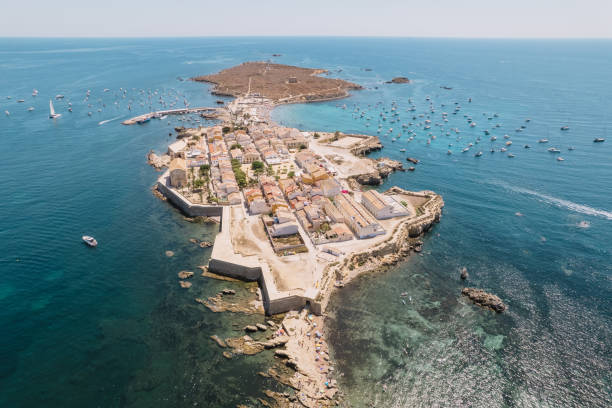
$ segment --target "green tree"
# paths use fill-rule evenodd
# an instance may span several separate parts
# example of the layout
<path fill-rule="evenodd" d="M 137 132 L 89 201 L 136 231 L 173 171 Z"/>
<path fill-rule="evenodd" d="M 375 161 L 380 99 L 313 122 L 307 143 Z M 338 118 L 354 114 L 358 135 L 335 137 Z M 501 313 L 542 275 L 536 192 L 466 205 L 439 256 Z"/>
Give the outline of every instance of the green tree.
<path fill-rule="evenodd" d="M 293 171 L 289 171 L 287 175 L 289 179 L 290 178 L 294 178 L 295 176 L 295 172 Z"/>
<path fill-rule="evenodd" d="M 229 148 L 231 149 L 229 150 L 238 149 L 242 150 L 242 146 L 240 144 L 236 143 L 235 143 Z"/>
<path fill-rule="evenodd" d="M 313 136 L 315 138 L 313 139 L 318 139 L 320 138 L 320 134 L 317 132 L 315 132 Z"/>
<path fill-rule="evenodd" d="M 201 175 L 208 174 L 208 173 L 210 169 L 210 165 L 208 164 L 203 164 L 205 165 L 201 165 L 199 169 Z"/>
<path fill-rule="evenodd" d="M 252 170 L 256 172 L 261 172 L 263 171 L 265 166 L 263 162 L 259 161 L 254 161 L 251 166 Z"/>
<path fill-rule="evenodd" d="M 231 130 L 232 129 L 228 126 L 226 126 L 222 128 L 222 133 L 225 134 L 229 133 Z"/>

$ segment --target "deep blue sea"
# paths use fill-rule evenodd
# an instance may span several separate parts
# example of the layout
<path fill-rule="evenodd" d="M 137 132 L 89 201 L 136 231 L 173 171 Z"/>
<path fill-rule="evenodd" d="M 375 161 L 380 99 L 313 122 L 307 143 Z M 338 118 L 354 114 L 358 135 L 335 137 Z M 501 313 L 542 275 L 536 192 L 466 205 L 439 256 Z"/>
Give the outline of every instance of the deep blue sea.
<path fill-rule="evenodd" d="M 238 404 L 256 405 L 262 389 L 276 386 L 256 373 L 271 365 L 271 354 L 225 360 L 209 335 L 235 336 L 246 323 L 264 317 L 213 313 L 194 301 L 230 286 L 247 295 L 247 285 L 195 277 L 191 289 L 180 289 L 175 273 L 205 264 L 211 251 L 189 243 L 189 238 L 213 240 L 217 226 L 191 223 L 150 191 L 158 174 L 145 163 L 148 150 L 164 151 L 178 118 L 127 127 L 120 120 L 161 107 L 160 101 L 211 107 L 217 98 L 210 95 L 208 86 L 180 79 L 214 72 L 251 59 L 330 69 L 330 76 L 357 82 L 366 88 L 341 101 L 277 107 L 272 116 L 279 122 L 304 129 L 378 134 L 386 147 L 371 157 L 386 156 L 402 160 L 409 156 L 421 159 L 414 172 L 394 173 L 381 188 L 397 185 L 413 190 L 430 189 L 443 195 L 446 205 L 442 220 L 425 238 L 424 252 L 383 273 L 371 273 L 356 280 L 333 296 L 329 309 L 329 335 L 347 407 L 461 406 L 472 407 L 602 407 L 612 405 L 612 75 L 612 41 L 582 41 L 301 38 L 224 38 L 212 39 L 0 39 L 0 250 L 0 407 L 114 407 L 187 406 L 234 407 Z M 471 305 L 460 297 L 462 266 L 469 270 L 467 285 L 484 288 L 500 296 L 509 308 L 500 316 Z M 95 249 L 85 248 L 79 237 L 93 234 L 101 244 Z M 384 84 L 396 75 L 411 78 L 411 84 Z M 50 97 L 62 118 L 47 119 Z"/>

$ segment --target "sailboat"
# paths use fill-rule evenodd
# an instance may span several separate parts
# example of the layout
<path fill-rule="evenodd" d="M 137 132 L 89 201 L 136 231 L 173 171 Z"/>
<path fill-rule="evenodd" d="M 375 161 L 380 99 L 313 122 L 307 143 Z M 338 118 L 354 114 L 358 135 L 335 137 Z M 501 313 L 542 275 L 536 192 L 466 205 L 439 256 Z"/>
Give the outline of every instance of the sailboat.
<path fill-rule="evenodd" d="M 51 98 L 50 100 L 50 111 L 49 118 L 56 119 L 54 118 L 58 118 L 62 115 L 61 114 L 57 114 L 54 109 L 54 108 Z"/>

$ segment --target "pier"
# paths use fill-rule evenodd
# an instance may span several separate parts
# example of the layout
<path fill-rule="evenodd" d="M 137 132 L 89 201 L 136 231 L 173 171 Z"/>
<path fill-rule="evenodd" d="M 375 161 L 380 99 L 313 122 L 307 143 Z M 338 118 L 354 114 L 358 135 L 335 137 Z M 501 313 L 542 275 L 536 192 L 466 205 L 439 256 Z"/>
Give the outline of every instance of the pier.
<path fill-rule="evenodd" d="M 219 108 L 213 107 L 197 107 L 193 108 L 184 108 L 152 112 L 131 118 L 126 120 L 121 123 L 124 125 L 131 125 L 139 123 L 143 123 L 153 118 L 160 117 L 166 115 L 179 115 L 184 114 L 206 112 L 215 113 L 219 111 Z"/>

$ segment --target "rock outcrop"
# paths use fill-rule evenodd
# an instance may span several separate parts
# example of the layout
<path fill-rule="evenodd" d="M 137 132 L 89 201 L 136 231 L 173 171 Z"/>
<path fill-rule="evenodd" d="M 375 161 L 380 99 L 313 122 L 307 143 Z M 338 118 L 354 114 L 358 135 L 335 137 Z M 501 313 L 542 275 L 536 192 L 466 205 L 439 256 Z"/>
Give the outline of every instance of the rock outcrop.
<path fill-rule="evenodd" d="M 181 279 L 186 279 L 191 278 L 194 274 L 194 272 L 188 271 L 181 271 L 178 273 L 178 277 Z"/>
<path fill-rule="evenodd" d="M 506 308 L 506 306 L 498 296 L 488 293 L 481 289 L 473 288 L 463 288 L 461 294 L 467 297 L 479 306 L 489 308 L 494 311 L 499 313 L 503 312 Z"/>
<path fill-rule="evenodd" d="M 410 83 L 410 81 L 408 78 L 399 76 L 401 77 L 396 77 L 389 81 L 384 82 L 388 84 L 394 83 L 392 84 L 403 84 Z"/>

